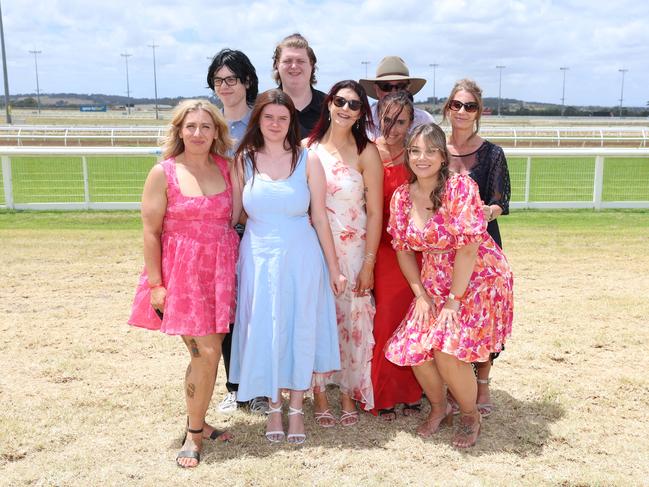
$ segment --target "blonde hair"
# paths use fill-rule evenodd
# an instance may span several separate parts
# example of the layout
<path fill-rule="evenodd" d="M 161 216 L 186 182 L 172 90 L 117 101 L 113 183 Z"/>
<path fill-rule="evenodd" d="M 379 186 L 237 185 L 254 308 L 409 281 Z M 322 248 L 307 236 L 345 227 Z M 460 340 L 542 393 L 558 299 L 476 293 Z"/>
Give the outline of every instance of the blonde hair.
<path fill-rule="evenodd" d="M 228 153 L 233 146 L 233 141 L 229 134 L 228 126 L 223 116 L 218 108 L 207 100 L 195 99 L 191 99 L 183 101 L 177 105 L 172 114 L 171 122 L 167 133 L 161 140 L 162 158 L 165 159 L 177 156 L 185 150 L 184 142 L 180 136 L 184 121 L 188 113 L 202 110 L 210 116 L 215 125 L 216 131 L 216 136 L 210 147 L 210 153 L 226 157 Z"/>
<path fill-rule="evenodd" d="M 478 133 L 480 124 L 480 119 L 484 108 L 482 96 L 482 89 L 478 86 L 476 82 L 470 79 L 461 79 L 456 82 L 443 108 L 443 121 L 447 121 L 447 114 L 450 109 L 450 104 L 453 100 L 456 93 L 460 91 L 466 91 L 472 95 L 478 105 L 478 109 L 475 122 L 476 126 L 474 133 L 475 136 Z"/>

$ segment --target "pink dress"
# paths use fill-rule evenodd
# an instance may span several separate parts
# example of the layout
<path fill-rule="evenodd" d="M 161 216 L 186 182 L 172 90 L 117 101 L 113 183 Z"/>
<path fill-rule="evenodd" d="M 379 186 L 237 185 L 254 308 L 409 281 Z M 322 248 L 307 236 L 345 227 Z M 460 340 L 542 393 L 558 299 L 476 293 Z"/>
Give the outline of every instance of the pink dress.
<path fill-rule="evenodd" d="M 163 320 L 159 318 L 150 304 L 150 290 L 147 283 L 147 273 L 145 268 L 140 278 L 128 324 L 154 330 L 159 330 L 170 335 L 201 336 L 229 332 L 229 324 L 234 321 L 236 279 L 235 270 L 239 240 L 231 225 L 232 209 L 232 191 L 227 160 L 213 155 L 214 162 L 220 170 L 227 186 L 223 192 L 209 196 L 187 197 L 181 193 L 177 179 L 175 159 L 171 158 L 161 162 L 167 181 L 167 205 L 161 237 L 162 255 L 162 279 L 167 291 Z"/>
<path fill-rule="evenodd" d="M 390 220 L 388 231 L 393 237 L 392 243 L 395 250 L 423 251 L 422 282 L 434 305 L 434 315 L 423 323 L 412 320 L 415 302 L 414 298 L 407 314 L 385 347 L 386 358 L 398 365 L 417 365 L 433 359 L 433 350 L 439 350 L 465 362 L 482 362 L 488 360 L 491 352 L 499 352 L 511 333 L 513 314 L 513 275 L 504 255 L 487 232 L 477 185 L 468 175 L 455 175 L 448 178 L 441 208 L 427 221 L 423 229 L 417 228 L 410 215 L 412 207 L 408 183 L 397 189 L 392 197 Z M 456 250 L 470 243 L 480 243 L 477 258 L 459 312 L 459 325 L 436 325 L 435 320 L 449 293 Z"/>
<path fill-rule="evenodd" d="M 374 398 L 371 377 L 371 364 L 374 342 L 372 330 L 375 311 L 372 295 L 358 296 L 352 290 L 363 264 L 365 255 L 366 227 L 367 216 L 365 211 L 364 190 L 364 183 L 362 174 L 338 159 L 318 143 L 311 147 L 318 155 L 325 171 L 327 183 L 326 202 L 327 213 L 333 236 L 335 248 L 341 271 L 348 281 L 345 291 L 336 297 L 336 314 L 339 341 L 341 370 L 331 373 L 313 375 L 313 390 L 323 391 L 329 383 L 338 385 L 341 391 L 362 404 L 364 409 L 371 410 L 374 406 Z"/>

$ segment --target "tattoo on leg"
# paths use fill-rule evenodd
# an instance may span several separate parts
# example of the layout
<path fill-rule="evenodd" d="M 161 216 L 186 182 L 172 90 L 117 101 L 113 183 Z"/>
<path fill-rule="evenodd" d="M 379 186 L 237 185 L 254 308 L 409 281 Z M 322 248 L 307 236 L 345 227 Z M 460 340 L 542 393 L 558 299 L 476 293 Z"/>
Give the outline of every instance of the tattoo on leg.
<path fill-rule="evenodd" d="M 193 399 L 194 398 L 195 390 L 195 386 L 193 383 L 189 383 L 188 385 L 187 383 L 186 393 L 188 397 Z"/>
<path fill-rule="evenodd" d="M 186 381 L 188 380 L 189 376 L 191 373 L 192 367 L 191 369 L 191 364 L 189 364 L 186 371 L 185 380 Z"/>
<path fill-rule="evenodd" d="M 191 338 L 189 344 L 190 342 L 191 353 L 194 358 L 200 357 L 200 355 L 197 343 L 196 343 L 195 339 Z"/>

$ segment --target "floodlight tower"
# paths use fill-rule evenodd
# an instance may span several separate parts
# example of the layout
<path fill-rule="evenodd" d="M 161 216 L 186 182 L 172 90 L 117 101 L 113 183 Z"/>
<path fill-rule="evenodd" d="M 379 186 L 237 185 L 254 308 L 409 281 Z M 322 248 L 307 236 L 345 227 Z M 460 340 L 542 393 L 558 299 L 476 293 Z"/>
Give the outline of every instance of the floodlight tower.
<path fill-rule="evenodd" d="M 12 122 L 10 110 L 10 102 L 8 82 L 8 74 L 7 70 L 6 57 L 4 37 L 4 33 L 2 20 L 2 16 L 1 5 L 0 6 L 0 37 L 2 56 L 4 83 L 5 108 L 6 114 L 6 120 L 7 124 L 11 124 Z"/>
<path fill-rule="evenodd" d="M 368 66 L 370 63 L 370 61 L 361 61 L 361 64 L 365 66 L 365 78 L 367 78 L 368 74 Z"/>
<path fill-rule="evenodd" d="M 131 54 L 125 53 L 121 53 L 120 55 L 124 58 L 125 62 L 126 72 L 126 85 L 127 101 L 126 105 L 127 111 L 127 115 L 131 114 L 130 113 L 130 109 L 129 105 L 130 95 L 129 74 L 128 65 L 128 58 L 132 56 Z"/>
<path fill-rule="evenodd" d="M 158 103 L 157 86 L 156 63 L 155 50 L 158 45 L 155 45 L 155 41 L 152 44 L 147 46 L 152 48 L 153 56 L 153 63 L 154 85 L 155 107 L 155 112 L 156 120 L 160 119 L 159 118 Z"/>
<path fill-rule="evenodd" d="M 502 65 L 497 65 L 496 67 L 499 71 L 499 84 L 498 101 L 498 105 L 497 109 L 499 118 L 501 115 L 501 96 L 502 76 L 502 70 L 506 68 L 506 66 Z"/>
<path fill-rule="evenodd" d="M 559 68 L 563 73 L 562 95 L 561 99 L 562 105 L 561 112 L 561 116 L 563 117 L 565 113 L 565 95 L 566 75 L 566 71 L 570 69 L 569 68 L 564 66 Z"/>
<path fill-rule="evenodd" d="M 40 93 L 39 82 L 38 71 L 37 56 L 43 52 L 39 50 L 31 50 L 28 52 L 34 55 L 35 68 L 36 80 L 37 106 L 39 116 L 41 114 Z"/>
<path fill-rule="evenodd" d="M 622 115 L 623 99 L 624 87 L 625 73 L 629 70 L 625 68 L 618 69 L 618 71 L 622 74 L 621 83 L 621 93 L 619 101 L 620 101 L 619 110 L 619 114 L 620 118 Z"/>
<path fill-rule="evenodd" d="M 436 68 L 440 65 L 436 63 L 432 63 L 428 66 L 433 68 L 433 105 L 435 106 L 437 102 L 436 97 Z"/>

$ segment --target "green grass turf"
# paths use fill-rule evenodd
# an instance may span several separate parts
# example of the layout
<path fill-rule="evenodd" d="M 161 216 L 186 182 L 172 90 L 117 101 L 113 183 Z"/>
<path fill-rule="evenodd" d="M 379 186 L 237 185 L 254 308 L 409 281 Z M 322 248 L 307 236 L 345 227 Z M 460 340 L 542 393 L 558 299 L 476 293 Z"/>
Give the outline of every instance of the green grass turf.
<path fill-rule="evenodd" d="M 12 172 L 14 203 L 84 202 L 83 170 L 80 157 L 72 156 L 12 156 Z M 594 157 L 557 158 L 534 157 L 531 165 L 530 202 L 561 201 L 592 201 L 595 161 Z M 156 159 L 151 156 L 87 156 L 89 197 L 91 202 L 136 202 L 140 200 L 141 190 L 146 175 Z M 604 182 L 602 194 L 602 201 L 649 201 L 649 158 L 607 158 L 604 165 Z M 524 201 L 526 158 L 513 157 L 508 160 L 512 189 L 512 202 Z M 5 203 L 4 191 L 0 191 L 0 205 Z"/>
<path fill-rule="evenodd" d="M 48 157 L 36 156 L 12 157 L 12 175 L 14 203 L 19 203 L 84 202 L 83 170 L 81 157 L 55 156 Z M 157 160 L 153 156 L 87 156 L 88 187 L 90 202 L 136 202 L 140 200 L 142 187 L 149 170 Z"/>
<path fill-rule="evenodd" d="M 544 157 L 533 157 L 531 165 L 529 201 L 533 202 L 566 201 L 592 201 L 595 170 L 595 157 L 589 157 Z M 632 158 L 606 158 L 604 165 L 604 175 L 602 193 L 602 201 L 649 201 L 649 158 Z M 511 157 L 508 161 L 512 191 L 511 201 L 517 202 L 524 201 L 525 185 L 526 158 L 517 158 Z"/>

